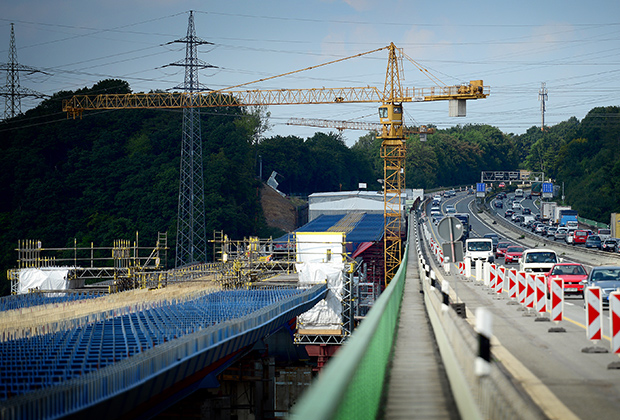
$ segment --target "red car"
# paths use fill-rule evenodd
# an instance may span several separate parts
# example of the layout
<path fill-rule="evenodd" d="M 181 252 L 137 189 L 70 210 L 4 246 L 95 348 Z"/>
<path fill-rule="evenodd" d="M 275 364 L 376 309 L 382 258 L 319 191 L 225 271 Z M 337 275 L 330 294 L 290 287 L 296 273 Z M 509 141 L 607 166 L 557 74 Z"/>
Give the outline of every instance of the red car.
<path fill-rule="evenodd" d="M 504 255 L 504 264 L 513 263 L 517 263 L 520 257 L 521 259 L 523 252 L 525 248 L 521 246 L 509 246 L 506 250 L 505 254 Z"/>
<path fill-rule="evenodd" d="M 585 244 L 587 237 L 589 236 L 587 231 L 583 230 L 576 230 L 573 235 L 573 244 Z"/>
<path fill-rule="evenodd" d="M 547 281 L 549 292 L 551 289 L 551 283 L 549 280 L 557 278 L 562 278 L 564 281 L 564 294 L 575 294 L 583 297 L 584 293 L 584 285 L 583 280 L 587 279 L 588 275 L 586 270 L 582 264 L 576 263 L 558 263 L 553 266 L 547 276 Z"/>
<path fill-rule="evenodd" d="M 503 258 L 507 248 L 513 245 L 512 243 L 504 241 L 499 241 L 496 250 L 496 259 Z"/>

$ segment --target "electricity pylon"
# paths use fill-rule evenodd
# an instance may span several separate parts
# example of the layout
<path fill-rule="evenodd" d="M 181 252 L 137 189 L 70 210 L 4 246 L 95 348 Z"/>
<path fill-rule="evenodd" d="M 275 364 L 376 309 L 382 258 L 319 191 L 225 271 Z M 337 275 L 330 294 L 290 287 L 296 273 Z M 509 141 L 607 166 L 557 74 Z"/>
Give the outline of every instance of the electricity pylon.
<path fill-rule="evenodd" d="M 46 73 L 40 70 L 27 66 L 18 64 L 14 32 L 14 23 L 11 23 L 10 44 L 8 62 L 0 65 L 0 70 L 7 72 L 6 85 L 0 88 L 0 96 L 5 97 L 5 105 L 4 120 L 9 119 L 21 114 L 21 98 L 28 97 L 45 98 L 47 95 L 20 86 L 19 72 L 24 72 L 29 74 L 36 73 Z"/>
<path fill-rule="evenodd" d="M 198 80 L 198 70 L 202 68 L 212 68 L 213 66 L 198 59 L 197 54 L 197 45 L 212 44 L 197 37 L 195 31 L 193 11 L 190 11 L 187 33 L 186 37 L 175 41 L 186 44 L 186 59 L 169 65 L 185 67 L 185 77 L 183 86 L 174 87 L 189 92 L 191 105 L 183 110 L 182 137 L 178 209 L 176 252 L 176 259 L 175 266 L 180 267 L 199 262 L 206 262 L 206 235 L 204 189 L 204 181 L 200 116 L 200 108 L 196 107 L 196 97 L 194 93 L 206 90 L 200 84 Z"/>

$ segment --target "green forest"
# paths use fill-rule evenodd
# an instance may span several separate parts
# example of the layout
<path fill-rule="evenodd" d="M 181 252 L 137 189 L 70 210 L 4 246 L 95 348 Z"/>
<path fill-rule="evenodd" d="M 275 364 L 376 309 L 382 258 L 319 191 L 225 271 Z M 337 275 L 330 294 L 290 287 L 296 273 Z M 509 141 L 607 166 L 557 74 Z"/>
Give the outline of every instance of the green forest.
<path fill-rule="evenodd" d="M 131 239 L 139 231 L 142 244 L 154 245 L 158 232 L 168 232 L 170 251 L 168 261 L 174 261 L 174 239 L 176 235 L 182 110 L 111 110 L 84 113 L 82 119 L 68 119 L 62 112 L 62 100 L 76 94 L 131 93 L 129 84 L 121 80 L 104 80 L 91 87 L 74 92 L 61 91 L 20 116 L 0 122 L 0 296 L 10 292 L 5 270 L 16 266 L 18 239 L 35 239 L 50 247 L 73 246 L 74 238 L 79 246 L 110 246 L 115 239 Z M 384 167 L 379 153 L 381 141 L 373 132 L 366 133 L 350 148 L 338 133 L 317 133 L 309 138 L 268 136 L 268 111 L 258 108 L 231 107 L 203 109 L 201 113 L 207 232 L 221 229 L 233 239 L 253 235 L 268 237 L 283 233 L 267 226 L 262 213 L 259 194 L 261 185 L 273 171 L 278 172 L 279 189 L 287 194 L 304 197 L 315 192 L 357 189 L 358 183 L 365 182 L 370 190 L 379 190 Z M 436 130 L 424 143 L 415 135 L 407 140 L 406 181 L 409 189 L 472 184 L 480 180 L 480 171 L 526 169 L 542 172 L 565 186 L 566 201 L 587 218 L 608 223 L 610 213 L 620 211 L 620 107 L 593 108 L 582 121 L 572 118 L 542 131 L 536 126 L 519 135 L 507 134 L 489 125 L 468 125 Z"/>

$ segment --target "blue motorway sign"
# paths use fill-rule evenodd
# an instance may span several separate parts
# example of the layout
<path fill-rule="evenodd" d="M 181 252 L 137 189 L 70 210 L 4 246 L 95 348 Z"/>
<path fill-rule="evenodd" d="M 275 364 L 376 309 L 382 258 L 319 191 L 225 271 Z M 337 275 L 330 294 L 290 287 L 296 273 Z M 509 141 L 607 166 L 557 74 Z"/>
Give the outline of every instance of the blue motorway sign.
<path fill-rule="evenodd" d="M 543 182 L 542 185 L 542 193 L 546 193 L 553 194 L 553 184 L 549 182 Z"/>
<path fill-rule="evenodd" d="M 477 183 L 476 186 L 476 191 L 478 192 L 485 193 L 485 183 Z"/>

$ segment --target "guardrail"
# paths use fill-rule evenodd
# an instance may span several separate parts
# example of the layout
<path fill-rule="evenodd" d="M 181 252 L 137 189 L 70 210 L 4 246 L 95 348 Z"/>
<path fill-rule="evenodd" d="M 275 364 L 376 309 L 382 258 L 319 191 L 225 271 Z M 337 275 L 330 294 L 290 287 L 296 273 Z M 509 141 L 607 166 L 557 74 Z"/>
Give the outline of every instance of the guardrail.
<path fill-rule="evenodd" d="M 317 380 L 293 409 L 291 419 L 316 420 L 339 419 L 375 419 L 379 409 L 390 355 L 404 290 L 409 245 L 407 245 L 400 267 L 389 285 L 375 303 L 364 320 L 347 342 L 324 369 Z"/>

